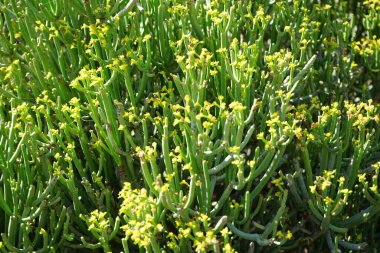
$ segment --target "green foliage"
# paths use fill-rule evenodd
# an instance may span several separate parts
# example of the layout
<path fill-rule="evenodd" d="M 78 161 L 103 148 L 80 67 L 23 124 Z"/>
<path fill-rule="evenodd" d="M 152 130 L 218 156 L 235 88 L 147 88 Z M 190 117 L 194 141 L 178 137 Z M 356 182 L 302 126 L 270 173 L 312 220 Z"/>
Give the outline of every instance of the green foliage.
<path fill-rule="evenodd" d="M 380 193 L 378 188 L 380 164 L 380 4 L 378 0 L 356 1 L 329 1 L 307 0 L 288 1 L 132 0 L 0 0 L 0 252 L 295 252 L 307 249 L 311 252 L 377 251 L 379 244 Z"/>

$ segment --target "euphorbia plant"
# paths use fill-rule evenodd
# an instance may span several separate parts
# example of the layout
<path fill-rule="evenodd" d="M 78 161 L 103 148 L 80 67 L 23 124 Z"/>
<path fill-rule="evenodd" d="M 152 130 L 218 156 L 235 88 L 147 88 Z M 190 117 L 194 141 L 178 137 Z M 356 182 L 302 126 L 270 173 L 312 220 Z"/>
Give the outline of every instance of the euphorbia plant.
<path fill-rule="evenodd" d="M 310 251 L 368 250 L 373 251 L 379 247 L 377 227 L 380 211 L 378 185 L 380 137 L 379 130 L 379 5 L 377 1 L 258 1 L 96 0 L 50 1 L 0 0 L 0 251 L 5 252 L 117 251 L 134 252 L 250 252 L 296 251 L 306 248 Z"/>

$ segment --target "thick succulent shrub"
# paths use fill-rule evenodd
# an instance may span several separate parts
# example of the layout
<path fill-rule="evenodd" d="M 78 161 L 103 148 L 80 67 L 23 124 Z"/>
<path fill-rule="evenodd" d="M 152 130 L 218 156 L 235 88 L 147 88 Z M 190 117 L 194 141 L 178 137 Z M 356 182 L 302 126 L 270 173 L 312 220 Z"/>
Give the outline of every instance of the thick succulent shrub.
<path fill-rule="evenodd" d="M 355 251 L 376 252 L 380 245 L 380 193 L 378 188 L 380 164 L 380 1 L 329 1 L 307 0 L 283 1 L 165 0 L 42 0 L 0 0 L 0 252 L 318 252 L 346 252 Z"/>

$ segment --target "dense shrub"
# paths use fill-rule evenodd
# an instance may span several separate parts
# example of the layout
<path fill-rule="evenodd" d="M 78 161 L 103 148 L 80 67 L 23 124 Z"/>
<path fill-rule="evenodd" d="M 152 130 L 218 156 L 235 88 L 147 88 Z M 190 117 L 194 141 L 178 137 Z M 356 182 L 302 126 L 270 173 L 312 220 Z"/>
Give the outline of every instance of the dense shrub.
<path fill-rule="evenodd" d="M 0 252 L 291 252 L 358 251 L 375 252 L 380 246 L 380 193 L 378 188 L 380 163 L 380 57 L 380 2 L 376 0 L 356 1 L 337 1 L 297 0 L 293 1 L 157 0 L 138 1 L 134 0 L 0 0 Z"/>

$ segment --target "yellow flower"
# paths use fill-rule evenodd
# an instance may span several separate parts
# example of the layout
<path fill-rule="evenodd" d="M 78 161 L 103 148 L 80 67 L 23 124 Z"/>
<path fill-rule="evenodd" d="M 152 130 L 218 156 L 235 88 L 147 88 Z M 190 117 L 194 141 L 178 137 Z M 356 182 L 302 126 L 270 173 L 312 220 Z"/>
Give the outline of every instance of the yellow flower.
<path fill-rule="evenodd" d="M 286 239 L 288 240 L 292 239 L 293 235 L 291 231 L 288 230 L 285 236 Z"/>
<path fill-rule="evenodd" d="M 55 159 L 58 160 L 62 157 L 61 156 L 60 153 L 56 153 L 54 156 Z"/>
<path fill-rule="evenodd" d="M 75 145 L 73 143 L 69 143 L 67 146 L 67 149 L 70 150 L 74 150 L 75 149 Z"/>
<path fill-rule="evenodd" d="M 230 103 L 229 107 L 233 110 L 238 112 L 242 112 L 245 108 L 240 102 L 233 101 L 235 102 Z"/>
<path fill-rule="evenodd" d="M 313 186 L 309 186 L 310 190 L 310 191 L 312 194 L 316 194 L 316 187 L 314 184 Z"/>
<path fill-rule="evenodd" d="M 297 138 L 297 139 L 301 139 L 302 137 L 302 128 L 301 127 L 297 127 L 295 130 L 295 132 L 294 132 Z"/>
<path fill-rule="evenodd" d="M 359 182 L 364 183 L 366 180 L 366 174 L 359 174 L 358 177 Z"/>
<path fill-rule="evenodd" d="M 153 37 L 149 34 L 146 34 L 148 35 L 145 35 L 143 41 L 149 42 L 148 41 Z"/>
<path fill-rule="evenodd" d="M 272 185 L 273 183 L 276 187 L 280 187 L 284 184 L 283 183 L 281 178 L 277 178 L 277 179 L 272 180 Z"/>
<path fill-rule="evenodd" d="M 324 201 L 326 205 L 328 205 L 332 203 L 334 201 L 329 197 L 328 196 L 324 198 Z"/>
<path fill-rule="evenodd" d="M 226 227 L 219 232 L 221 233 L 223 237 L 230 235 L 231 233 L 228 229 L 228 227 Z"/>
<path fill-rule="evenodd" d="M 157 224 L 156 227 L 157 231 L 161 232 L 162 230 L 163 232 L 163 226 L 161 224 Z"/>
<path fill-rule="evenodd" d="M 327 180 L 326 180 L 322 182 L 321 188 L 322 190 L 326 190 L 331 184 L 331 182 Z"/>
<path fill-rule="evenodd" d="M 370 186 L 370 190 L 374 192 L 375 194 L 377 192 L 378 186 L 374 184 L 371 188 Z"/>
<path fill-rule="evenodd" d="M 348 189 L 343 189 L 340 191 L 343 195 L 348 196 L 351 192 L 352 194 L 352 191 Z"/>
<path fill-rule="evenodd" d="M 240 147 L 236 146 L 233 146 L 229 148 L 229 151 L 232 153 L 238 154 L 240 151 Z"/>

